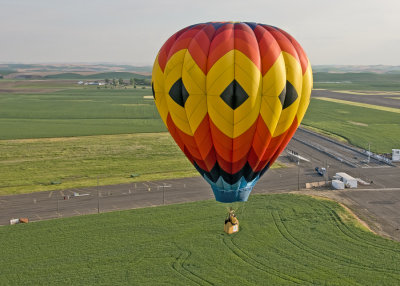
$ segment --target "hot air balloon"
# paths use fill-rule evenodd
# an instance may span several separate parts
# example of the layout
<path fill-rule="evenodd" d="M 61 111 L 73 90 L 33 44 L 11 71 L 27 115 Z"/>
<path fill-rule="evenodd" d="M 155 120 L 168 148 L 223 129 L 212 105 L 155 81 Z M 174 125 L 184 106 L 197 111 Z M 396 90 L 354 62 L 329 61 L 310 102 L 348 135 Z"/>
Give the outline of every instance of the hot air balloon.
<path fill-rule="evenodd" d="M 189 26 L 172 35 L 161 48 L 155 60 L 152 73 L 152 87 L 155 103 L 162 119 L 177 144 L 197 170 L 211 186 L 217 201 L 224 202 L 246 201 L 254 185 L 273 163 L 289 142 L 303 118 L 309 104 L 312 85 L 312 70 L 308 59 L 299 43 L 290 35 L 277 27 L 261 24 L 245 22 L 210 22 Z"/>

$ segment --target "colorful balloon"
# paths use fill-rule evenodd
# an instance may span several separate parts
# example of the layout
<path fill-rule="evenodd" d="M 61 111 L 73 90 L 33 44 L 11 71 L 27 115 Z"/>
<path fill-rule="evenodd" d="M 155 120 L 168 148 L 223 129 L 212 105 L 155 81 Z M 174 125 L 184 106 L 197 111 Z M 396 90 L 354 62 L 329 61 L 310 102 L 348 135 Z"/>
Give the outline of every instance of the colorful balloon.
<path fill-rule="evenodd" d="M 303 118 L 309 103 L 313 81 L 311 66 L 307 57 L 299 43 L 287 33 L 279 28 L 262 24 L 243 22 L 211 22 L 189 26 L 172 35 L 161 48 L 154 63 L 152 75 L 152 84 L 153 94 L 158 111 L 172 136 L 183 152 L 212 188 L 217 201 L 223 202 L 246 201 L 253 187 L 258 180 L 273 163 L 289 142 Z"/>

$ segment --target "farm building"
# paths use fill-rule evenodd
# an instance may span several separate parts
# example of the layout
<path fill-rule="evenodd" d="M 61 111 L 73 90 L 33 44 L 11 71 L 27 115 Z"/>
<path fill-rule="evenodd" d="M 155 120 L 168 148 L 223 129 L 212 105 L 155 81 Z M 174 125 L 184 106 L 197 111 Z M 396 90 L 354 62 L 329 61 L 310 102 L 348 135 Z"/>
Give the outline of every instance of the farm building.
<path fill-rule="evenodd" d="M 343 172 L 338 172 L 340 173 L 336 173 L 336 177 L 341 181 L 343 182 L 346 187 L 351 188 L 357 188 L 357 180 L 349 175 Z"/>

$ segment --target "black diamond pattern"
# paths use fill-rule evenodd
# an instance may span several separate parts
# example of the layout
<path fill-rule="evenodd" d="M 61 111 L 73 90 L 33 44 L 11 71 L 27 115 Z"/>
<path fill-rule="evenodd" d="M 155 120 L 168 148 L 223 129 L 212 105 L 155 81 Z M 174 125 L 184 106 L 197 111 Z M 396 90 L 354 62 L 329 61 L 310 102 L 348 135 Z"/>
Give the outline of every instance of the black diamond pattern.
<path fill-rule="evenodd" d="M 220 96 L 222 100 L 234 110 L 244 103 L 249 97 L 247 93 L 246 92 L 236 80 L 233 80 L 226 88 L 222 93 Z"/>
<path fill-rule="evenodd" d="M 154 88 L 154 84 L 152 81 L 152 92 L 154 100 L 155 100 L 155 93 Z"/>
<path fill-rule="evenodd" d="M 286 81 L 286 84 L 284 88 L 279 96 L 280 101 L 282 105 L 282 109 L 284 109 L 288 107 L 297 99 L 298 95 L 296 90 L 292 84 L 288 81 Z"/>
<path fill-rule="evenodd" d="M 182 81 L 182 78 L 179 78 L 172 86 L 169 92 L 170 97 L 178 104 L 183 107 L 184 107 L 186 101 L 189 96 L 189 95 Z"/>

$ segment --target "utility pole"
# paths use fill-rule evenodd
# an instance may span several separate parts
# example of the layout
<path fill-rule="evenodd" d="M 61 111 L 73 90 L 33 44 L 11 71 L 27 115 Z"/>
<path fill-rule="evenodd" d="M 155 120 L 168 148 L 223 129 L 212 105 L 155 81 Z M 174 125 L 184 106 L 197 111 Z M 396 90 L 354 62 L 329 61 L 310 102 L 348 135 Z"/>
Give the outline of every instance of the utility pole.
<path fill-rule="evenodd" d="M 97 175 L 97 197 L 98 209 L 98 213 L 100 213 L 100 201 L 99 197 L 100 199 L 99 192 L 99 178 Z"/>
<path fill-rule="evenodd" d="M 165 184 L 164 182 L 163 189 L 163 205 L 165 205 Z"/>
<path fill-rule="evenodd" d="M 325 163 L 327 163 L 325 165 L 326 179 L 326 184 L 327 184 L 329 179 L 328 170 L 328 166 L 327 159 Z"/>
<path fill-rule="evenodd" d="M 371 155 L 370 148 L 370 143 L 368 143 L 368 165 L 370 162 L 370 153 Z"/>
<path fill-rule="evenodd" d="M 297 163 L 298 167 L 298 192 L 300 189 L 300 161 L 299 159 Z"/>

